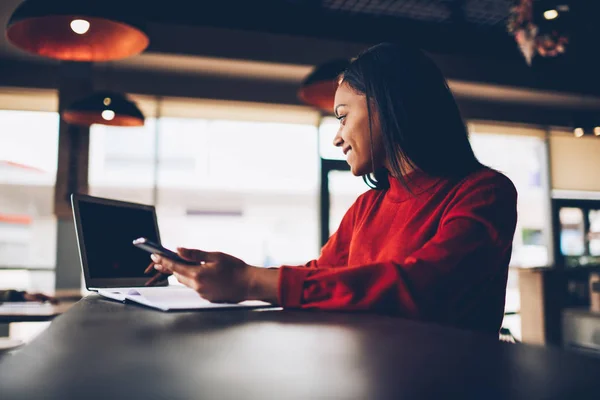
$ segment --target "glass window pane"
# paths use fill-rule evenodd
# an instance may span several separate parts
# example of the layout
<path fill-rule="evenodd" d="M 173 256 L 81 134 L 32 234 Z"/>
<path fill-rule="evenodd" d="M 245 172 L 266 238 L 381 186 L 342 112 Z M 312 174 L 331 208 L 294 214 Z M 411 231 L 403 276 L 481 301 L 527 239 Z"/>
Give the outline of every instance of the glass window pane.
<path fill-rule="evenodd" d="M 2 288 L 9 285 L 16 288 L 46 290 L 53 289 L 54 273 L 50 272 L 43 275 L 41 279 L 33 279 L 27 268 L 47 268 L 51 270 L 55 267 L 56 253 L 56 221 L 53 211 L 54 188 L 57 169 L 59 120 L 57 113 L 41 112 L 0 110 L 0 123 L 3 127 L 0 131 L 0 165 L 0 269 L 7 266 L 12 269 L 3 271 L 0 280 Z"/>
<path fill-rule="evenodd" d="M 361 194 L 369 190 L 369 187 L 366 185 L 361 177 L 356 177 L 349 171 L 329 171 L 330 208 L 329 227 L 331 234 L 337 230 L 343 217 L 347 211 Z"/>
<path fill-rule="evenodd" d="M 251 264 L 265 266 L 286 264 L 290 265 L 303 264 L 318 255 L 318 173 L 317 128 L 311 125 L 212 120 L 176 119 L 160 121 L 160 147 L 161 160 L 168 155 L 166 149 L 185 149 L 181 155 L 191 161 L 179 165 L 182 178 L 167 170 L 168 163 L 159 163 L 158 200 L 157 207 L 162 240 L 166 247 L 184 246 L 229 253 Z"/>
<path fill-rule="evenodd" d="M 589 234 L 589 251 L 591 256 L 600 256 L 600 210 L 590 210 L 589 213 L 590 230 Z"/>
<path fill-rule="evenodd" d="M 91 195 L 148 204 L 153 202 L 152 196 L 154 183 L 155 146 L 156 136 L 154 119 L 146 119 L 144 127 L 119 127 L 99 125 L 92 125 L 90 132 L 89 175 L 89 191 Z"/>
<path fill-rule="evenodd" d="M 313 190 L 317 186 L 319 165 L 316 144 L 316 127 L 309 125 L 231 121 L 213 121 L 210 125 L 210 152 L 209 156 L 210 180 L 213 187 L 225 188 L 232 187 L 256 191 L 264 191 L 305 192 Z"/>
<path fill-rule="evenodd" d="M 492 134 L 481 132 L 470 132 L 470 140 L 474 151 L 480 162 L 505 174 L 514 184 L 518 193 L 518 200 L 517 204 L 518 218 L 516 230 L 513 242 L 513 250 L 510 263 L 511 267 L 526 267 L 545 266 L 549 264 L 550 258 L 547 241 L 550 236 L 548 229 L 547 219 L 549 214 L 546 192 L 542 181 L 543 173 L 546 168 L 544 155 L 545 149 L 545 143 L 541 138 L 527 136 Z M 510 268 L 508 277 L 505 306 L 506 312 L 518 312 L 520 308 L 520 294 L 518 286 L 518 273 L 516 269 Z M 516 337 L 520 338 L 520 315 L 513 315 L 505 318 L 503 325 L 511 330 Z"/>
<path fill-rule="evenodd" d="M 549 265 L 549 254 L 546 239 L 549 235 L 546 222 L 549 214 L 546 199 L 547 194 L 542 184 L 543 169 L 547 167 L 543 164 L 545 147 L 543 140 L 539 138 L 526 136 L 471 133 L 470 140 L 475 154 L 482 163 L 503 173 L 511 179 L 518 192 L 518 220 L 513 245 L 513 252 L 511 260 L 511 266 L 523 267 L 544 266 Z"/>
<path fill-rule="evenodd" d="M 159 123 L 158 158 L 159 165 L 157 178 L 159 187 L 188 188 L 196 188 L 207 187 L 209 176 L 209 153 L 208 148 L 210 144 L 209 137 L 209 121 L 198 119 L 170 118 L 160 118 Z"/>
<path fill-rule="evenodd" d="M 345 160 L 346 158 L 341 149 L 334 146 L 333 141 L 339 129 L 340 123 L 335 117 L 324 117 L 321 122 L 319 129 L 319 153 L 322 158 L 327 159 Z"/>
<path fill-rule="evenodd" d="M 579 256 L 584 255 L 584 218 L 582 209 L 576 208 L 569 208 L 565 207 L 560 209 L 559 213 L 560 225 L 560 243 L 561 253 L 566 256 Z"/>

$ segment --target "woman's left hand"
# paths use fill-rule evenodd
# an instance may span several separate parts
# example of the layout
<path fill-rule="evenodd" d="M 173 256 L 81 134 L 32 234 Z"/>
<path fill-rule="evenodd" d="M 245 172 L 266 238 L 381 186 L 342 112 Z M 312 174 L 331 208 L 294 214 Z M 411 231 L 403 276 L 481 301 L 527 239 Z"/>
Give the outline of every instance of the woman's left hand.
<path fill-rule="evenodd" d="M 156 254 L 152 255 L 156 270 L 166 274 L 172 273 L 179 282 L 195 290 L 204 298 L 212 302 L 221 302 L 236 303 L 253 298 L 253 287 L 257 273 L 262 272 L 260 268 L 250 266 L 243 261 L 230 255 L 222 253 L 178 248 L 178 253 L 182 258 L 192 261 L 194 265 L 181 264 Z"/>
<path fill-rule="evenodd" d="M 58 299 L 55 298 L 41 293 L 30 293 L 27 292 L 23 293 L 23 300 L 27 302 L 39 302 L 41 303 L 48 302 L 51 304 L 57 304 L 59 303 Z"/>

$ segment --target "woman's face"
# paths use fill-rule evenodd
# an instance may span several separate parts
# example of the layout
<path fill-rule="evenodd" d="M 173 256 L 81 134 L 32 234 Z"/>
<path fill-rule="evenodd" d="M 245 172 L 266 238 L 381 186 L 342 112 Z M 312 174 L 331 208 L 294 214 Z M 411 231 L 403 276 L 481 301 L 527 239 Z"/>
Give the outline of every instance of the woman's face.
<path fill-rule="evenodd" d="M 336 91 L 334 105 L 334 113 L 340 121 L 340 126 L 333 143 L 335 147 L 340 147 L 346 156 L 353 175 L 360 176 L 373 172 L 373 167 L 378 168 L 385 165 L 385 152 L 383 147 L 381 130 L 375 107 L 371 105 L 372 121 L 372 144 L 369 129 L 369 118 L 365 94 L 356 93 L 347 83 L 342 82 Z M 370 161 L 373 153 L 374 162 Z"/>

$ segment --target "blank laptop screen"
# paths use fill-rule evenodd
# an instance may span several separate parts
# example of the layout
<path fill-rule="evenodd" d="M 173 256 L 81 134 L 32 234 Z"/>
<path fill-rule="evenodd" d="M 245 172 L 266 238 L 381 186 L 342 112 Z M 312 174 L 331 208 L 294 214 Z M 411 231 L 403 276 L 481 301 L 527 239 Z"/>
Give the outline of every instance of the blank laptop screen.
<path fill-rule="evenodd" d="M 132 241 L 140 237 L 145 237 L 154 242 L 159 243 L 158 233 L 155 225 L 154 212 L 150 209 L 142 209 L 94 203 L 82 201 L 78 204 L 82 231 L 90 279 L 125 278 L 131 278 L 144 277 L 144 271 L 151 261 L 149 253 L 133 246 Z"/>

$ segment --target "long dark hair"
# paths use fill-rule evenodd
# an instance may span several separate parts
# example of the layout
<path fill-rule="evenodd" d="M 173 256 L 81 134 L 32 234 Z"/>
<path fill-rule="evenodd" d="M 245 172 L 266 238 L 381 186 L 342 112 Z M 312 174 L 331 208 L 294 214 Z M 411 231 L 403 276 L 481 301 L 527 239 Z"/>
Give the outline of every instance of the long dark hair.
<path fill-rule="evenodd" d="M 435 177 L 460 178 L 481 167 L 473 152 L 468 139 L 468 132 L 455 100 L 442 73 L 431 59 L 418 49 L 393 43 L 382 43 L 366 50 L 353 60 L 341 76 L 341 83 L 347 83 L 353 90 L 366 96 L 369 120 L 369 132 L 372 138 L 373 106 L 377 112 L 390 171 L 380 168 L 363 177 L 368 185 L 376 189 L 384 189 L 389 187 L 388 172 L 399 180 L 407 188 L 404 165 L 420 169 L 428 175 Z"/>

